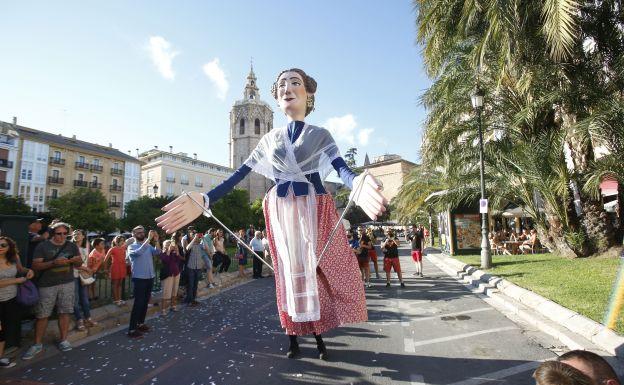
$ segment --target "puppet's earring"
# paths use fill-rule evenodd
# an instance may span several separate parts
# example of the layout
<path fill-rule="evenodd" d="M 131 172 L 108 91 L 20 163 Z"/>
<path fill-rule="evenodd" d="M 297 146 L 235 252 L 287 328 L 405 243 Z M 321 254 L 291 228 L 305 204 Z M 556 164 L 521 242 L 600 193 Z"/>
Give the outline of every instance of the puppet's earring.
<path fill-rule="evenodd" d="M 314 101 L 313 97 L 309 96 L 307 98 L 307 103 L 306 101 L 307 107 L 312 108 L 314 105 Z"/>

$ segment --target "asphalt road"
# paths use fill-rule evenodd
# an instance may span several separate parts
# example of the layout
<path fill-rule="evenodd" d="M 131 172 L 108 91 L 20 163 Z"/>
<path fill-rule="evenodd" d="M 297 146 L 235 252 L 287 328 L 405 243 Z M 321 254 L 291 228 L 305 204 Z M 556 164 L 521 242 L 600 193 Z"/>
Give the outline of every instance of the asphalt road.
<path fill-rule="evenodd" d="M 276 309 L 273 278 L 257 280 L 238 286 L 206 300 L 197 308 L 187 308 L 175 314 L 149 320 L 154 330 L 140 340 L 129 340 L 122 330 L 84 344 L 67 353 L 57 353 L 31 364 L 21 361 L 19 367 L 0 372 L 0 384 L 25 385 L 60 384 L 81 384 L 98 385 L 121 384 L 138 385 L 179 384 L 183 385 L 240 384 L 434 384 L 474 385 L 483 383 L 534 384 L 530 376 L 540 360 L 553 358 L 555 354 L 548 349 L 548 338 L 525 330 L 505 317 L 455 280 L 425 261 L 425 279 L 412 276 L 414 265 L 403 247 L 401 260 L 407 287 L 401 290 L 395 277 L 390 288 L 385 288 L 385 280 L 374 280 L 374 287 L 367 290 L 369 322 L 342 327 L 324 335 L 330 356 L 327 362 L 319 361 L 313 336 L 300 338 L 302 354 L 300 359 L 286 359 L 285 354 L 288 342 L 279 325 Z M 46 346 L 47 351 L 57 351 L 54 346 Z"/>

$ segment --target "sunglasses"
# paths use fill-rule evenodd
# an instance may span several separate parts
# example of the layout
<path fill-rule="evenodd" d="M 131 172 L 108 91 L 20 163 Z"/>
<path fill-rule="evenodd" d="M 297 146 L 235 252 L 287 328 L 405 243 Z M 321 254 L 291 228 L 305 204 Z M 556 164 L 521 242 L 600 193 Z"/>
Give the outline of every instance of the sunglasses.
<path fill-rule="evenodd" d="M 54 235 L 66 235 L 69 233 L 67 232 L 55 232 Z"/>
<path fill-rule="evenodd" d="M 10 247 L 9 246 L 9 244 L 7 243 L 0 243 L 0 248 Z"/>

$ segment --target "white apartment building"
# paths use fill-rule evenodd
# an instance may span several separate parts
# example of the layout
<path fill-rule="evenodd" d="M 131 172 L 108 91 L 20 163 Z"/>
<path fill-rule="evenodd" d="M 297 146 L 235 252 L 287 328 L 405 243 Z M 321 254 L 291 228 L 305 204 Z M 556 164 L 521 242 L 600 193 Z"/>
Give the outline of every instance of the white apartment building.
<path fill-rule="evenodd" d="M 141 169 L 141 165 L 139 161 L 135 162 L 127 161 L 124 164 L 124 184 L 122 212 L 122 217 L 125 213 L 125 205 L 126 203 L 136 199 L 140 196 L 140 187 Z"/>
<path fill-rule="evenodd" d="M 49 146 L 47 143 L 42 143 L 29 140 L 23 139 L 21 156 L 18 195 L 24 199 L 24 202 L 37 211 L 44 211 L 45 204 L 47 172 L 48 170 Z"/>

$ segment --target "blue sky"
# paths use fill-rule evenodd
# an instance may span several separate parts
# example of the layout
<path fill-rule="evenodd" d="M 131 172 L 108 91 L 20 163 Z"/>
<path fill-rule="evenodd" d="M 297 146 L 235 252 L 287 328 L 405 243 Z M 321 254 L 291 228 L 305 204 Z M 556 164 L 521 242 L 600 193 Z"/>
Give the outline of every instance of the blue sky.
<path fill-rule="evenodd" d="M 360 163 L 365 152 L 372 156 L 395 152 L 412 161 L 417 161 L 425 112 L 417 101 L 428 84 L 415 38 L 414 12 L 410 0 L 375 1 L 241 0 L 217 1 L 109 1 L 105 2 L 64 1 L 60 2 L 3 2 L 0 29 L 0 51 L 3 59 L 0 68 L 0 120 L 9 121 L 17 115 L 19 124 L 105 145 L 109 143 L 123 151 L 173 146 L 174 152 L 198 153 L 199 159 L 228 165 L 229 112 L 235 100 L 241 99 L 252 56 L 262 99 L 273 105 L 276 128 L 287 122 L 269 94 L 270 85 L 281 68 L 301 67 L 318 81 L 316 110 L 307 119 L 308 123 L 330 127 L 343 153 L 350 147 L 358 147 Z"/>

